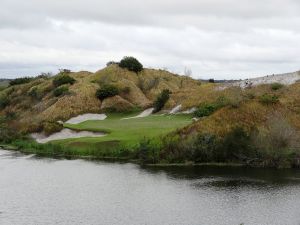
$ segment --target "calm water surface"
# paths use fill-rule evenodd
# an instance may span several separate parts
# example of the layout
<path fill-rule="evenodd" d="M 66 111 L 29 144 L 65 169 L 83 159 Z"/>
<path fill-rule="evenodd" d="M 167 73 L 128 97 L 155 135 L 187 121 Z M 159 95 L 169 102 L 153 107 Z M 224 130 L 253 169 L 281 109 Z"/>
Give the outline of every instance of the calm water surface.
<path fill-rule="evenodd" d="M 246 225 L 254 224 L 261 225 L 300 225 L 300 170 L 271 170 L 236 168 L 199 167 L 193 168 L 144 168 L 130 163 L 122 164 L 118 163 L 92 162 L 80 160 L 64 160 L 42 159 L 0 150 L 0 225 L 46 225 L 50 224 L 75 225 L 79 224 L 90 225 L 209 225 L 238 225 L 242 223 Z"/>

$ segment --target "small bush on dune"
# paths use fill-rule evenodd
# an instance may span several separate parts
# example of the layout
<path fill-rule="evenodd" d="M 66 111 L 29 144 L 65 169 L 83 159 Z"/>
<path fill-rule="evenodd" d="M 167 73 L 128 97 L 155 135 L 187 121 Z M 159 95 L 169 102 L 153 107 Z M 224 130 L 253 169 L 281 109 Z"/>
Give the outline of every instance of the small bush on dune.
<path fill-rule="evenodd" d="M 208 116 L 215 112 L 217 110 L 217 106 L 216 105 L 211 103 L 212 104 L 208 103 L 203 103 L 205 104 L 200 105 L 194 113 L 195 116 L 200 118 L 203 117 Z"/>
<path fill-rule="evenodd" d="M 284 87 L 284 85 L 280 83 L 275 83 L 271 84 L 271 89 L 275 91 L 280 89 Z"/>
<path fill-rule="evenodd" d="M 56 98 L 57 97 L 67 94 L 69 92 L 69 88 L 65 86 L 60 86 L 62 87 L 56 87 L 58 88 L 54 89 L 53 94 Z"/>
<path fill-rule="evenodd" d="M 30 77 L 23 77 L 21 78 L 17 78 L 13 80 L 12 80 L 9 82 L 10 86 L 18 85 L 28 83 L 32 81 L 34 79 Z"/>
<path fill-rule="evenodd" d="M 10 128 L 7 123 L 7 118 L 3 117 L 5 116 L 0 116 L 0 143 L 9 143 L 15 139 L 20 137 L 20 136 L 19 132 L 14 129 Z"/>
<path fill-rule="evenodd" d="M 261 95 L 259 100 L 261 103 L 266 105 L 275 104 L 279 102 L 279 100 L 278 96 L 274 95 L 267 94 L 263 94 L 262 97 Z"/>
<path fill-rule="evenodd" d="M 230 132 L 226 135 L 220 146 L 221 146 L 221 150 L 223 153 L 224 160 L 242 160 L 247 158 L 252 155 L 251 140 L 250 135 L 241 127 L 236 127 Z"/>
<path fill-rule="evenodd" d="M 58 75 L 58 76 L 54 78 L 53 83 L 54 86 L 57 87 L 58 87 L 65 84 L 71 84 L 71 85 L 75 83 L 76 80 L 68 75 L 64 74 L 60 75 Z"/>
<path fill-rule="evenodd" d="M 157 112 L 158 112 L 164 107 L 166 103 L 169 99 L 170 97 L 170 93 L 171 93 L 168 89 L 164 89 L 158 96 L 154 103 L 154 113 Z"/>
<path fill-rule="evenodd" d="M 70 69 L 59 69 L 60 73 L 60 75 L 66 75 L 72 72 L 71 71 Z"/>
<path fill-rule="evenodd" d="M 37 98 L 38 96 L 37 87 L 34 87 L 30 89 L 28 93 L 28 95 L 32 97 L 33 98 Z"/>
<path fill-rule="evenodd" d="M 49 84 L 48 86 L 42 86 L 36 87 L 38 86 L 33 86 L 27 93 L 27 95 L 34 99 L 39 100 L 43 99 L 44 96 L 53 89 L 53 86 Z"/>
<path fill-rule="evenodd" d="M 190 149 L 187 149 L 185 145 L 182 142 L 182 140 L 179 135 L 170 134 L 162 138 L 162 145 L 160 154 L 159 154 L 161 159 L 167 162 L 172 163 L 181 163 L 185 161 L 188 157 L 190 154 Z"/>
<path fill-rule="evenodd" d="M 120 61 L 119 65 L 121 68 L 125 68 L 129 70 L 130 71 L 136 72 L 137 73 L 143 70 L 143 66 L 136 58 L 127 56 L 125 57 Z"/>
<path fill-rule="evenodd" d="M 54 75 L 50 72 L 42 72 L 41 74 L 37 76 L 37 78 L 42 79 L 48 79 L 52 77 Z"/>
<path fill-rule="evenodd" d="M 230 101 L 230 100 L 223 96 L 221 96 L 217 98 L 217 100 L 213 103 L 203 103 L 199 106 L 198 107 L 196 111 L 194 112 L 194 116 L 201 118 L 202 117 L 209 116 L 219 109 L 229 104 L 235 104 Z"/>
<path fill-rule="evenodd" d="M 6 95 L 2 95 L 2 97 L 0 94 L 0 109 L 4 109 L 5 107 L 9 105 L 9 100 L 7 96 Z"/>
<path fill-rule="evenodd" d="M 113 65 L 119 65 L 119 62 L 111 61 L 107 62 L 106 65 L 107 67 Z"/>
<path fill-rule="evenodd" d="M 218 145 L 216 137 L 214 135 L 206 134 L 198 134 L 192 141 L 189 148 L 193 151 L 191 155 L 194 162 L 209 162 L 213 161 L 217 158 L 216 153 L 217 145 Z"/>
<path fill-rule="evenodd" d="M 98 89 L 96 93 L 96 97 L 100 99 L 100 100 L 104 100 L 106 98 L 115 96 L 119 94 L 119 90 L 116 86 L 112 85 L 104 85 L 102 88 Z"/>
<path fill-rule="evenodd" d="M 31 88 L 28 92 L 28 95 L 34 99 L 41 100 L 45 94 L 45 92 L 42 92 L 44 91 L 38 89 L 37 87 L 35 87 Z"/>
<path fill-rule="evenodd" d="M 147 163 L 149 160 L 149 152 L 151 151 L 150 144 L 150 140 L 148 140 L 144 138 L 139 144 L 139 157 L 142 163 Z"/>
<path fill-rule="evenodd" d="M 260 129 L 255 133 L 254 133 L 252 138 L 253 144 L 258 150 L 260 152 L 261 158 L 265 159 L 264 163 L 268 166 L 281 167 L 290 167 L 293 162 L 293 155 L 299 156 L 300 151 L 299 146 L 299 133 L 288 121 L 283 114 L 275 113 L 267 122 L 265 129 Z"/>

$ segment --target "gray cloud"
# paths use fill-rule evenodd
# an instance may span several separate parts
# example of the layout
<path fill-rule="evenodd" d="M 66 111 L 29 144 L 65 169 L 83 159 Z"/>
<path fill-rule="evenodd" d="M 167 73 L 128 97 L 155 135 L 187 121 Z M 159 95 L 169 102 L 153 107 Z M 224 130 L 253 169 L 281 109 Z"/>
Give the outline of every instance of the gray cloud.
<path fill-rule="evenodd" d="M 0 12 L 0 77 L 37 74 L 42 71 L 55 70 L 59 68 L 66 67 L 76 70 L 96 70 L 104 66 L 108 60 L 118 60 L 125 55 L 133 55 L 139 58 L 147 67 L 166 67 L 175 72 L 181 73 L 186 66 L 192 69 L 194 77 L 238 78 L 299 70 L 300 28 L 300 2 L 296 0 L 238 0 L 154 0 L 150 1 L 130 0 L 124 1 L 74 0 L 70 1 L 62 0 L 27 0 L 26 2 L 18 0 L 2 0 Z"/>

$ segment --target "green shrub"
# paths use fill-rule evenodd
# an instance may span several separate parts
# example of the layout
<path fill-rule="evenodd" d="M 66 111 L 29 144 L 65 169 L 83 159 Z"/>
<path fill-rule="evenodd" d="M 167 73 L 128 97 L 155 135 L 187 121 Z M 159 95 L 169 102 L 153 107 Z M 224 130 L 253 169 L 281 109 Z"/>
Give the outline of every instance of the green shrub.
<path fill-rule="evenodd" d="M 259 100 L 261 103 L 266 105 L 275 104 L 279 102 L 279 100 L 278 96 L 274 95 L 267 94 L 263 94 L 262 97 L 261 95 Z"/>
<path fill-rule="evenodd" d="M 158 96 L 155 101 L 154 104 L 154 113 L 157 112 L 159 112 L 164 106 L 169 99 L 170 97 L 170 93 L 171 93 L 168 89 L 164 89 Z"/>
<path fill-rule="evenodd" d="M 5 110 L 5 118 L 8 122 L 9 121 L 13 120 L 17 118 L 17 113 L 16 112 L 11 110 L 7 110 L 6 112 Z"/>
<path fill-rule="evenodd" d="M 46 87 L 45 89 L 45 87 L 39 88 L 35 86 L 30 89 L 27 93 L 28 95 L 34 99 L 41 100 L 47 93 L 48 92 L 51 90 L 52 90 L 52 86 L 50 84 L 50 88 Z"/>
<path fill-rule="evenodd" d="M 7 123 L 7 118 L 3 117 L 5 116 L 0 116 L 0 143 L 9 143 L 16 138 L 20 137 L 19 136 L 19 132 L 16 130 L 9 127 Z"/>
<path fill-rule="evenodd" d="M 190 149 L 186 148 L 185 144 L 183 144 L 181 137 L 177 134 L 172 133 L 162 138 L 162 145 L 160 154 L 160 158 L 164 161 L 168 162 L 169 163 L 181 163 L 185 161 L 188 157 L 190 154 Z"/>
<path fill-rule="evenodd" d="M 245 159 L 251 156 L 252 156 L 252 152 L 253 152 L 251 147 L 252 145 L 250 135 L 248 135 L 246 131 L 241 127 L 236 127 L 230 132 L 225 136 L 220 146 L 220 152 L 222 152 L 223 153 L 224 161 L 241 160 Z"/>
<path fill-rule="evenodd" d="M 47 79 L 52 78 L 50 77 L 54 75 L 50 72 L 43 72 L 36 77 L 39 79 Z"/>
<path fill-rule="evenodd" d="M 33 79 L 34 78 L 28 77 L 23 77 L 21 78 L 17 78 L 13 80 L 12 80 L 9 82 L 10 86 L 23 84 L 31 82 Z"/>
<path fill-rule="evenodd" d="M 119 94 L 119 90 L 116 86 L 112 85 L 104 85 L 102 88 L 98 89 L 96 93 L 96 97 L 100 99 L 100 100 L 104 100 L 105 98 L 112 97 Z"/>
<path fill-rule="evenodd" d="M 223 96 L 219 96 L 214 103 L 202 103 L 197 109 L 194 113 L 194 116 L 199 118 L 211 115 L 213 113 L 217 110 L 227 105 L 231 105 L 231 103 L 233 104 L 230 100 Z"/>
<path fill-rule="evenodd" d="M 210 83 L 215 83 L 215 80 L 212 78 L 207 81 Z"/>
<path fill-rule="evenodd" d="M 281 89 L 284 85 L 280 83 L 274 83 L 272 84 L 271 85 L 271 89 L 275 91 Z"/>
<path fill-rule="evenodd" d="M 119 65 L 121 68 L 125 68 L 129 70 L 130 71 L 136 72 L 137 73 L 143 70 L 143 66 L 136 58 L 127 56 L 125 57 L 120 61 Z"/>
<path fill-rule="evenodd" d="M 53 81 L 53 85 L 56 87 L 58 87 L 65 84 L 71 84 L 71 85 L 75 83 L 76 80 L 69 76 L 70 75 L 63 74 L 61 75 L 59 75 L 55 77 Z"/>
<path fill-rule="evenodd" d="M 107 67 L 113 65 L 119 65 L 119 62 L 111 61 L 107 62 L 106 65 Z"/>
<path fill-rule="evenodd" d="M 208 116 L 215 112 L 218 108 L 218 106 L 216 104 L 212 103 L 205 103 L 201 105 L 200 105 L 194 113 L 195 116 L 200 118 L 203 117 Z"/>
<path fill-rule="evenodd" d="M 150 160 L 151 156 L 150 157 L 152 150 L 152 146 L 151 148 L 150 140 L 145 138 L 139 143 L 138 152 L 139 158 L 144 165 L 144 163 L 148 163 L 152 160 Z"/>
<path fill-rule="evenodd" d="M 37 87 L 34 87 L 30 89 L 28 93 L 28 95 L 32 97 L 33 98 L 37 98 L 38 96 L 38 94 Z"/>
<path fill-rule="evenodd" d="M 58 74 L 62 75 L 66 75 L 72 72 L 71 71 L 70 69 L 59 69 L 60 73 Z"/>
<path fill-rule="evenodd" d="M 193 151 L 192 152 L 191 156 L 193 157 L 190 159 L 197 163 L 202 162 L 209 162 L 213 161 L 218 158 L 216 155 L 216 151 L 218 144 L 217 139 L 214 135 L 206 134 L 198 134 L 192 141 L 189 148 Z"/>
<path fill-rule="evenodd" d="M 300 162 L 296 159 L 299 157 L 299 147 L 300 142 L 299 133 L 296 128 L 286 117 L 286 115 L 276 112 L 270 116 L 266 123 L 266 127 L 257 129 L 257 130 L 252 136 L 253 144 L 257 149 L 260 154 L 260 158 L 264 160 L 264 165 L 268 166 L 279 167 L 289 167 L 293 164 L 293 160 L 298 161 L 298 167 Z"/>
<path fill-rule="evenodd" d="M 0 109 L 4 109 L 5 107 L 9 105 L 9 100 L 7 96 L 5 95 L 0 95 Z"/>
<path fill-rule="evenodd" d="M 69 88 L 66 86 L 62 86 L 60 87 L 56 87 L 58 88 L 54 89 L 53 94 L 55 97 L 59 97 L 60 96 L 68 93 L 69 92 Z"/>

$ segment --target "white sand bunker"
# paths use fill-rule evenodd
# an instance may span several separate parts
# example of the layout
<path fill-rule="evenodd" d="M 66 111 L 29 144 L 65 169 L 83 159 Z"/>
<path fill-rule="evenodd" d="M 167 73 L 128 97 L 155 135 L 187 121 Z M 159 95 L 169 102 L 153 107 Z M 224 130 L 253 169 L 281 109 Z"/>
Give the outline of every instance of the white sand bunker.
<path fill-rule="evenodd" d="M 182 106 L 181 104 L 179 105 L 178 105 L 172 109 L 169 113 L 170 114 L 175 114 L 179 112 L 181 110 Z"/>
<path fill-rule="evenodd" d="M 82 114 L 84 115 L 80 115 L 72 118 L 65 122 L 65 123 L 72 124 L 77 124 L 90 120 L 103 120 L 107 118 L 108 117 L 104 114 Z"/>
<path fill-rule="evenodd" d="M 49 136 L 48 137 L 43 134 L 39 133 L 35 133 L 31 134 L 31 137 L 35 139 L 38 143 L 45 143 L 56 140 L 60 140 L 73 138 L 92 137 L 102 137 L 106 135 L 103 133 L 98 132 L 82 131 L 74 131 L 70 129 L 65 128 L 59 132 L 53 134 Z"/>
<path fill-rule="evenodd" d="M 138 115 L 133 117 L 124 118 L 121 120 L 126 119 L 140 118 L 149 116 L 153 113 L 154 109 L 155 108 L 151 108 L 147 109 L 142 112 Z"/>
<path fill-rule="evenodd" d="M 190 114 L 194 113 L 197 109 L 195 107 L 188 109 L 184 111 L 181 111 L 182 105 L 180 105 L 182 104 L 178 105 L 172 109 L 169 113 L 170 114 Z"/>
<path fill-rule="evenodd" d="M 197 109 L 198 108 L 194 107 L 192 108 L 191 108 L 181 112 L 179 113 L 186 114 L 190 114 L 194 113 Z"/>

